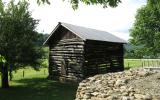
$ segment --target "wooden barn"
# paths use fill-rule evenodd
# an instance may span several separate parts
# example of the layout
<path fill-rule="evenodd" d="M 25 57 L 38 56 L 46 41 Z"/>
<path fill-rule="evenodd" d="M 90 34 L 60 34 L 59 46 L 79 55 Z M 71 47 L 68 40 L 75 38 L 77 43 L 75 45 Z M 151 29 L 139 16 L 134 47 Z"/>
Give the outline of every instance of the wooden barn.
<path fill-rule="evenodd" d="M 98 74 L 110 72 L 123 71 L 124 69 L 124 62 L 123 57 L 124 53 L 123 44 L 127 42 L 107 32 L 97 30 L 78 26 L 60 22 L 58 24 L 44 43 L 48 45 L 49 47 L 49 78 L 63 78 L 71 80 L 81 80 L 87 77 Z"/>

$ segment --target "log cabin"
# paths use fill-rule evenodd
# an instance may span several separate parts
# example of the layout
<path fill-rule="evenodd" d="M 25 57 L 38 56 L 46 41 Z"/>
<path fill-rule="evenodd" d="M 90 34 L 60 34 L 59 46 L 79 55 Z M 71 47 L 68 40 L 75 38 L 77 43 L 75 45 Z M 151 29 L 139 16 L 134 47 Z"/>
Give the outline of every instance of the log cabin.
<path fill-rule="evenodd" d="M 111 72 L 123 71 L 124 69 L 124 57 L 123 59 L 124 51 L 123 46 L 126 42 L 126 41 L 107 32 L 89 28 L 73 25 L 67 23 L 59 22 L 58 24 L 52 32 L 44 43 L 44 45 L 48 45 L 49 47 L 49 78 L 53 79 L 62 78 L 66 80 L 69 80 L 80 81 L 87 77 L 99 74 Z"/>

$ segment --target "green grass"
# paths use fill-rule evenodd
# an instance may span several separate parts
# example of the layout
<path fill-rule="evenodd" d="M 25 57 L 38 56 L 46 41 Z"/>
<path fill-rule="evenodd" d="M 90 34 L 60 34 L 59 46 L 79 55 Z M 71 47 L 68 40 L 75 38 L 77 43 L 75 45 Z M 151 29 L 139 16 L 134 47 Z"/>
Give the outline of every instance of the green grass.
<path fill-rule="evenodd" d="M 125 69 L 133 68 L 142 67 L 159 67 L 160 65 L 160 59 L 125 59 L 124 62 Z"/>
<path fill-rule="evenodd" d="M 21 69 L 15 72 L 13 72 L 14 78 L 12 79 L 14 80 L 9 82 L 10 86 L 10 88 L 8 89 L 1 89 L 0 87 L 0 100 L 74 100 L 75 98 L 77 86 L 77 84 L 66 84 L 55 81 L 45 79 L 48 76 L 47 71 L 48 70 L 44 68 L 39 71 L 36 71 L 30 68 L 26 68 L 28 69 L 24 69 L 24 70 L 25 73 L 23 78 L 23 69 Z M 156 66 L 160 65 L 160 60 L 151 60 L 129 59 L 125 59 L 124 61 L 125 69 L 133 68 L 138 67 L 142 67 L 142 61 L 145 66 Z M 1 87 L 1 83 L 0 85 Z"/>
<path fill-rule="evenodd" d="M 131 59 L 125 59 L 124 61 L 124 65 L 126 69 L 132 68 L 141 67 L 142 65 L 141 60 Z"/>
<path fill-rule="evenodd" d="M 47 69 L 41 69 L 40 71 L 36 71 L 32 69 L 25 69 L 25 77 L 23 78 L 22 70 L 18 70 L 15 74 L 14 72 L 14 80 L 9 83 L 11 87 L 8 89 L 1 89 L 0 87 L 0 100 L 74 100 L 75 98 L 76 91 L 77 87 L 77 84 L 61 83 L 56 81 L 48 80 L 46 79 L 47 75 L 47 71 L 44 73 L 45 72 L 43 71 Z"/>

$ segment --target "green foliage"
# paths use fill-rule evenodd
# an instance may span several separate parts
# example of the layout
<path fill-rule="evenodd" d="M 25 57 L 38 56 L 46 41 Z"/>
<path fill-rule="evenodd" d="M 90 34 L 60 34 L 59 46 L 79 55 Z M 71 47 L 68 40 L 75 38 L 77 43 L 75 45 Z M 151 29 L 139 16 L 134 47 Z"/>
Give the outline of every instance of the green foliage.
<path fill-rule="evenodd" d="M 0 10 L 0 50 L 0 54 L 3 54 L 9 64 L 18 65 L 18 66 L 29 65 L 33 65 L 38 64 L 38 60 L 41 56 L 42 55 L 41 50 L 38 46 L 37 48 L 35 42 L 36 44 L 38 34 L 35 29 L 37 24 L 39 22 L 31 17 L 31 13 L 28 10 L 28 3 L 24 1 L 20 1 L 16 4 L 15 5 L 14 0 L 11 0 L 8 4 L 2 7 L 3 10 Z"/>
<path fill-rule="evenodd" d="M 41 52 L 42 56 L 40 60 L 39 59 L 40 67 L 46 67 L 44 68 L 48 67 L 48 63 L 49 53 L 49 48 L 44 46 L 43 45 L 44 41 L 46 40 L 49 35 L 50 34 L 45 34 L 39 33 L 41 34 L 38 34 L 37 40 L 35 44 L 37 45 L 35 46 L 41 47 Z"/>
<path fill-rule="evenodd" d="M 72 7 L 74 10 L 78 8 L 79 2 L 81 2 L 87 5 L 99 5 L 97 4 L 101 5 L 105 8 L 109 6 L 112 7 L 117 7 L 120 2 L 121 4 L 121 0 L 79 0 L 81 1 L 77 0 L 69 0 L 69 1 L 72 6 Z M 44 4 L 45 3 L 50 4 L 49 0 L 37 0 L 38 5 L 39 4 L 43 3 Z M 66 0 L 62 0 L 64 1 Z"/>
<path fill-rule="evenodd" d="M 4 6 L 2 2 L 2 0 L 0 0 L 0 12 L 2 13 L 3 12 L 3 8 Z M 1 15 L 1 14 L 0 13 L 0 15 Z"/>
<path fill-rule="evenodd" d="M 47 47 L 43 47 L 42 51 L 43 49 L 43 54 L 40 65 L 41 67 L 45 67 L 45 68 L 49 66 L 48 62 L 49 56 L 49 48 Z"/>
<path fill-rule="evenodd" d="M 144 6 L 137 11 L 136 19 L 134 25 L 130 31 L 131 32 L 130 36 L 133 38 L 129 40 L 132 45 L 139 46 L 143 45 L 143 48 L 139 49 L 140 50 L 139 54 L 143 54 L 145 56 L 152 56 L 156 57 L 160 56 L 159 53 L 160 55 L 159 47 L 160 49 L 160 14 L 159 10 L 156 6 L 154 7 L 149 6 L 149 4 L 145 5 L 147 6 Z"/>
<path fill-rule="evenodd" d="M 45 4 L 44 3 L 50 4 L 49 0 L 37 0 L 37 2 L 40 6 L 41 3 Z"/>
<path fill-rule="evenodd" d="M 5 58 L 1 55 L 0 56 L 0 63 L 6 63 L 7 62 Z"/>
<path fill-rule="evenodd" d="M 120 2 L 121 4 L 121 0 L 69 0 L 70 4 L 71 4 L 73 9 L 76 10 L 78 7 L 80 2 L 81 2 L 87 5 L 101 5 L 104 7 L 102 8 L 107 8 L 108 6 L 113 7 L 117 7 Z M 155 5 L 159 10 L 160 8 L 160 1 L 158 0 L 147 0 L 147 2 L 150 7 L 154 7 Z M 50 0 L 36 0 L 38 5 L 42 4 L 46 4 L 44 3 L 50 4 Z M 2 6 L 0 2 L 0 9 L 2 8 L 1 5 Z M 0 0 L 1 3 L 2 0 Z M 25 0 L 28 1 L 30 0 Z M 64 1 L 66 0 L 62 0 Z"/>
<path fill-rule="evenodd" d="M 87 5 L 101 5 L 105 8 L 109 6 L 112 7 L 117 7 L 119 3 L 121 3 L 122 0 L 69 0 L 69 1 L 72 6 L 72 7 L 74 10 L 78 8 L 79 2 L 81 2 Z M 157 7 L 160 11 L 160 0 L 147 0 L 147 4 L 152 8 L 153 7 Z M 44 3 L 50 4 L 50 1 L 49 3 L 50 0 L 37 0 L 37 2 L 40 6 L 41 3 L 45 4 Z M 62 0 L 64 1 L 66 0 Z"/>
<path fill-rule="evenodd" d="M 43 68 L 47 68 L 48 66 L 48 59 L 43 59 L 41 62 L 41 67 Z"/>
<path fill-rule="evenodd" d="M 155 7 L 159 9 L 160 12 L 160 0 L 148 0 L 147 2 L 148 6 L 152 8 Z"/>
<path fill-rule="evenodd" d="M 42 46 L 45 40 L 48 38 L 49 34 L 45 34 L 39 33 L 37 38 L 36 45 L 38 46 Z"/>
<path fill-rule="evenodd" d="M 124 44 L 125 49 L 125 53 L 124 57 L 128 59 L 137 59 L 146 58 L 145 53 L 147 53 L 143 51 L 146 51 L 143 49 L 145 49 L 143 45 L 138 45 L 138 46 L 130 44 L 126 44 L 125 46 Z"/>

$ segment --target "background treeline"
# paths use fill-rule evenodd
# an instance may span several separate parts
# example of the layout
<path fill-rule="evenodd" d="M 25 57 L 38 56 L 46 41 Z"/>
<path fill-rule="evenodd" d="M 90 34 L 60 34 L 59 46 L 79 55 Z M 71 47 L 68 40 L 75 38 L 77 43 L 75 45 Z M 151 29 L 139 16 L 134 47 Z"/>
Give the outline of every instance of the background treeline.
<path fill-rule="evenodd" d="M 41 47 L 42 52 L 42 56 L 40 60 L 40 66 L 37 68 L 44 68 L 48 67 L 48 58 L 49 54 L 48 51 L 49 53 L 49 48 L 48 47 L 43 45 L 43 42 L 46 40 L 49 35 L 50 34 L 44 33 L 39 33 L 38 36 L 36 43 L 37 48 L 38 47 Z"/>
<path fill-rule="evenodd" d="M 130 35 L 131 39 L 129 40 L 129 44 L 127 45 L 125 45 L 126 53 L 125 57 L 128 58 L 148 58 L 153 59 L 160 58 L 160 3 L 159 3 L 155 1 L 160 1 L 158 0 L 148 0 L 146 5 L 142 6 L 141 8 L 137 10 L 137 13 L 135 17 L 136 19 L 131 29 L 130 30 Z"/>
<path fill-rule="evenodd" d="M 124 58 L 127 59 L 159 59 L 160 57 L 160 53 L 157 52 L 157 54 L 155 57 L 152 53 L 152 51 L 148 52 L 144 51 L 147 49 L 143 46 L 145 45 L 142 45 L 136 46 L 129 43 L 130 44 L 125 44 L 124 47 L 125 53 Z"/>

